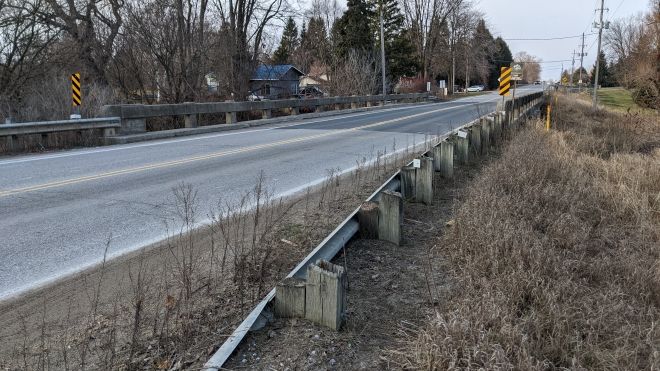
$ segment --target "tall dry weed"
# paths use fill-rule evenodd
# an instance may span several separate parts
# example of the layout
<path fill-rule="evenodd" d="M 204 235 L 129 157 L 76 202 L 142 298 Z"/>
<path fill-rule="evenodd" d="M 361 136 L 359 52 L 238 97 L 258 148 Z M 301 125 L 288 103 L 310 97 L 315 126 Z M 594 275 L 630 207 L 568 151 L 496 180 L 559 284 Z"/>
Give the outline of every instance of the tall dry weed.
<path fill-rule="evenodd" d="M 614 115 L 610 113 L 592 113 L 578 104 L 560 99 L 555 120 L 557 130 L 547 134 L 539 126 L 519 132 L 499 158 L 487 166 L 466 191 L 464 202 L 457 207 L 454 227 L 443 239 L 444 254 L 453 268 L 452 292 L 427 327 L 411 345 L 405 361 L 409 367 L 429 369 L 467 368 L 506 369 L 660 369 L 660 361 L 660 151 L 658 144 L 660 129 L 653 117 Z"/>

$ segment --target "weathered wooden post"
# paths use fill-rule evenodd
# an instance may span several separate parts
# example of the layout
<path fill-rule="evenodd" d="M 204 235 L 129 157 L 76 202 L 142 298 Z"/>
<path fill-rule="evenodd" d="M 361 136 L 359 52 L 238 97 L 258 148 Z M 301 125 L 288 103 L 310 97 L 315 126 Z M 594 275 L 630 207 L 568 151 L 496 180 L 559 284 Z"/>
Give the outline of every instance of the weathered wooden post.
<path fill-rule="evenodd" d="M 440 150 L 439 161 L 440 163 L 439 170 L 442 177 L 449 179 L 453 178 L 454 147 L 453 143 L 447 140 L 440 143 Z M 434 156 L 434 164 L 436 160 Z"/>
<path fill-rule="evenodd" d="M 469 143 L 471 148 L 470 152 L 475 156 L 479 156 L 481 152 L 481 126 L 477 124 L 474 125 L 469 128 L 470 132 L 470 143 Z"/>
<path fill-rule="evenodd" d="M 462 164 L 467 164 L 469 159 L 469 141 L 468 137 L 469 133 L 465 131 L 461 130 L 452 138 L 455 144 L 455 148 L 456 156 L 457 161 Z"/>
<path fill-rule="evenodd" d="M 304 279 L 289 277 L 291 278 L 286 278 L 277 284 L 274 302 L 274 310 L 277 317 L 284 318 L 305 318 L 306 284 Z"/>
<path fill-rule="evenodd" d="M 487 154 L 490 147 L 490 123 L 486 118 L 482 118 L 480 121 L 481 125 L 481 153 L 483 154 Z"/>
<path fill-rule="evenodd" d="M 346 305 L 346 297 L 345 293 L 346 283 L 346 278 L 344 268 L 338 265 L 332 264 L 324 260 L 320 260 L 315 264 L 309 264 L 307 271 L 307 278 L 305 288 L 305 318 L 317 324 L 337 330 L 341 327 Z"/>
<path fill-rule="evenodd" d="M 429 206 L 432 202 L 433 196 L 433 174 L 434 170 L 433 165 L 433 159 L 428 157 L 422 157 L 420 160 L 420 168 L 416 169 L 416 194 L 415 201 L 424 203 Z"/>
<path fill-rule="evenodd" d="M 293 116 L 298 115 L 299 113 L 299 107 L 290 107 L 289 110 L 289 114 Z"/>
<path fill-rule="evenodd" d="M 324 111 L 324 106 L 322 105 L 318 105 L 316 106 L 315 107 L 315 113 L 320 113 Z"/>
<path fill-rule="evenodd" d="M 362 204 L 358 213 L 359 233 L 361 238 L 368 239 L 378 239 L 378 203 L 371 201 L 367 201 Z"/>
<path fill-rule="evenodd" d="M 379 239 L 391 242 L 397 245 L 401 245 L 401 227 L 403 216 L 403 201 L 400 193 L 389 191 L 382 191 L 378 209 L 378 235 Z"/>
<path fill-rule="evenodd" d="M 416 197 L 416 169 L 412 166 L 405 166 L 400 170 L 401 193 L 402 197 L 407 201 L 414 201 Z"/>
<path fill-rule="evenodd" d="M 494 113 L 493 117 L 489 117 L 489 120 L 491 120 L 492 133 L 491 134 L 492 144 L 496 146 L 499 142 L 501 137 L 501 125 L 498 113 Z"/>
<path fill-rule="evenodd" d="M 272 116 L 272 110 L 270 109 L 265 109 L 263 110 L 262 111 L 262 119 L 270 119 Z"/>

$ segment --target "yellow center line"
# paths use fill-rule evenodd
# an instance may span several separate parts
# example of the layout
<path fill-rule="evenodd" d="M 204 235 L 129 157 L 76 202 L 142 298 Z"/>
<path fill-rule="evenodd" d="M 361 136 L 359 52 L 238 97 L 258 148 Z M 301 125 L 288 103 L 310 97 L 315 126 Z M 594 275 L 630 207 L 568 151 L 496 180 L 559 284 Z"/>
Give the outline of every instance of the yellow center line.
<path fill-rule="evenodd" d="M 404 120 L 434 113 L 446 110 L 463 107 L 466 105 L 443 108 L 375 123 L 352 128 L 333 131 L 274 142 L 244 147 L 231 150 L 227 150 L 178 160 L 173 160 L 130 168 L 106 172 L 104 173 L 51 182 L 38 185 L 8 190 L 0 191 L 0 197 L 5 197 L 18 194 L 37 191 L 59 187 L 123 175 L 164 168 L 186 164 L 194 162 L 218 158 L 230 155 L 243 153 L 251 151 L 307 141 L 324 137 L 334 135 L 376 127 Z"/>

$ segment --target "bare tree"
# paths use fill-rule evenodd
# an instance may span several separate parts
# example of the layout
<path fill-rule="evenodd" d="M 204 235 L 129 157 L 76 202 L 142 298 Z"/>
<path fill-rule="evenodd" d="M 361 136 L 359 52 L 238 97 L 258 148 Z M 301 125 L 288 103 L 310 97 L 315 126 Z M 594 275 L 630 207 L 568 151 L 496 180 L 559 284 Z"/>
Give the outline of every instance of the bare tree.
<path fill-rule="evenodd" d="M 411 34 L 421 63 L 423 77 L 426 78 L 433 74 L 430 70 L 433 55 L 442 40 L 440 26 L 445 23 L 447 18 L 452 11 L 461 5 L 464 0 L 402 0 L 403 11 L 406 19 L 407 27 L 412 30 Z"/>
<path fill-rule="evenodd" d="M 380 64 L 375 61 L 372 57 L 366 54 L 351 50 L 345 59 L 337 65 L 333 72 L 329 82 L 329 90 L 335 95 L 366 95 L 373 94 L 378 91 L 380 71 Z"/>
<path fill-rule="evenodd" d="M 177 102 L 191 101 L 198 98 L 207 68 L 207 28 L 206 19 L 208 0 L 189 1 L 177 0 L 154 0 L 147 2 L 135 3 L 127 6 L 126 31 L 119 43 L 119 48 L 114 61 L 114 75 L 127 96 L 136 91 L 152 97 L 156 95 L 166 102 Z"/>
<path fill-rule="evenodd" d="M 16 4 L 16 8 L 26 11 L 36 17 L 41 24 L 61 31 L 73 42 L 75 50 L 73 52 L 81 65 L 77 66 L 83 70 L 83 81 L 95 81 L 107 86 L 108 82 L 106 73 L 108 64 L 113 54 L 115 42 L 123 22 L 122 11 L 124 0 L 83 0 L 79 1 L 67 0 L 26 0 Z"/>
<path fill-rule="evenodd" d="M 229 86 L 232 94 L 237 94 L 240 98 L 247 94 L 247 84 L 255 67 L 260 51 L 263 47 L 264 33 L 273 21 L 281 17 L 283 12 L 288 9 L 288 3 L 284 0 L 214 0 L 222 26 L 222 32 L 228 39 L 230 63 L 231 68 L 227 77 Z"/>
<path fill-rule="evenodd" d="M 523 63 L 523 81 L 529 83 L 539 80 L 540 78 L 541 67 L 538 58 L 527 53 L 523 51 L 517 53 L 514 57 L 514 61 Z"/>
<path fill-rule="evenodd" d="M 48 26 L 39 24 L 38 20 L 35 14 L 21 7 L 22 0 L 12 0 L 4 1 L 0 0 L 0 118 L 15 116 L 23 99 L 24 88 L 45 75 L 48 70 L 48 56 L 50 47 L 59 33 Z"/>

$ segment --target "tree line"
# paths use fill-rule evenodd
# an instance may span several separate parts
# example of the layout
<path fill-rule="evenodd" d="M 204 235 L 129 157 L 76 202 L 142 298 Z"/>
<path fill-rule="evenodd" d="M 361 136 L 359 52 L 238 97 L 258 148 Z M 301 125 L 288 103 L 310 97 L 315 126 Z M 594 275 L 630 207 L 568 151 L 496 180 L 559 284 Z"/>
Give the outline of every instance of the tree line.
<path fill-rule="evenodd" d="M 446 80 L 449 90 L 479 83 L 495 89 L 500 67 L 509 65 L 514 57 L 503 39 L 493 37 L 473 0 L 349 0 L 345 9 L 335 1 L 314 0 L 302 10 L 285 0 L 0 0 L 0 118 L 34 120 L 67 117 L 71 107 L 68 75 L 81 71 L 83 83 L 83 115 L 93 116 L 100 105 L 115 102 L 167 103 L 227 99 L 243 100 L 249 94 L 248 81 L 259 63 L 293 64 L 305 73 L 315 68 L 324 70 L 329 80 L 327 88 L 331 94 L 380 94 L 380 15 L 383 19 L 388 90 L 392 90 L 401 76 L 418 77 L 426 81 Z M 209 92 L 209 81 L 214 81 L 218 91 Z"/>

